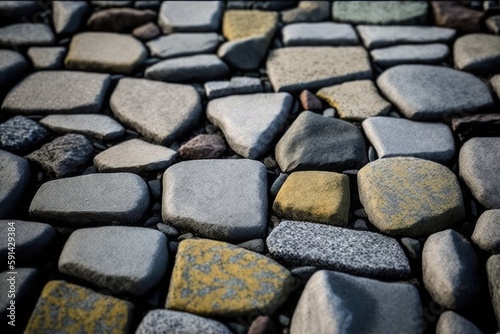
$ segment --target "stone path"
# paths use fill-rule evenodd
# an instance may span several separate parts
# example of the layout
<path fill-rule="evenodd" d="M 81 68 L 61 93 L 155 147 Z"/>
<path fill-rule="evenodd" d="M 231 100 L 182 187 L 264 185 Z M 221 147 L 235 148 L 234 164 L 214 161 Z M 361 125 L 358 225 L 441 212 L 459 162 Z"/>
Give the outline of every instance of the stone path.
<path fill-rule="evenodd" d="M 430 333 L 494 333 L 500 329 L 500 1 L 492 1 L 218 1 L 0 1 L 0 333 L 210 333 L 232 334 Z M 15 277 L 15 312 L 10 307 L 11 275 Z"/>

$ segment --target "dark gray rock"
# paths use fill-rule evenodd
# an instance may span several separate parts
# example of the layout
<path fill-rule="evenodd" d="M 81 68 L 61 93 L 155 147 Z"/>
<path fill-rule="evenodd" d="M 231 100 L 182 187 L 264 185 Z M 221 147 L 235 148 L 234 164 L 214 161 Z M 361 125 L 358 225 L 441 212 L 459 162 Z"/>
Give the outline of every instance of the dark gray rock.
<path fill-rule="evenodd" d="M 48 136 L 47 130 L 36 122 L 22 116 L 15 116 L 0 125 L 0 148 L 15 153 L 25 153 L 33 150 L 43 143 Z"/>
<path fill-rule="evenodd" d="M 316 271 L 318 271 L 317 267 L 311 266 L 305 266 L 303 267 L 297 267 L 291 270 L 292 275 L 299 278 L 302 282 L 307 282 Z"/>
<path fill-rule="evenodd" d="M 14 48 L 38 45 L 52 45 L 55 41 L 55 37 L 49 26 L 41 23 L 17 23 L 0 28 L 0 46 L 7 48 Z"/>
<path fill-rule="evenodd" d="M 156 225 L 157 229 L 163 233 L 170 239 L 175 239 L 179 236 L 179 232 L 174 227 L 161 222 Z"/>
<path fill-rule="evenodd" d="M 437 64 L 445 60 L 449 54 L 449 48 L 444 44 L 425 44 L 423 45 L 398 45 L 374 50 L 370 53 L 374 62 L 380 67 L 385 68 L 402 64 Z"/>
<path fill-rule="evenodd" d="M 247 94 L 261 93 L 263 91 L 260 79 L 256 78 L 248 77 L 233 77 L 228 81 L 212 81 L 206 82 L 204 86 L 206 93 L 207 97 L 209 100 L 230 95 Z"/>
<path fill-rule="evenodd" d="M 475 72 L 487 74 L 496 73 L 500 72 L 500 36 L 494 36 L 489 34 L 480 33 L 464 35 L 457 39 L 453 47 L 454 61 L 455 65 L 458 69 L 471 72 Z"/>
<path fill-rule="evenodd" d="M 488 210 L 481 214 L 481 215 L 477 221 L 474 231 L 472 235 L 472 241 L 480 248 L 485 251 L 497 254 L 500 253 L 500 210 Z"/>
<path fill-rule="evenodd" d="M 182 145 L 179 149 L 179 154 L 183 159 L 187 160 L 210 159 L 214 159 L 218 158 L 222 156 L 226 150 L 226 145 L 224 140 L 221 136 L 217 135 L 210 135 L 200 134 Z"/>
<path fill-rule="evenodd" d="M 0 1 L 0 19 L 2 22 L 11 20 L 16 21 L 20 20 L 26 17 L 32 17 L 36 12 L 40 10 L 39 4 L 36 0 L 34 1 Z"/>
<path fill-rule="evenodd" d="M 280 174 L 276 180 L 275 180 L 270 189 L 271 196 L 274 198 L 278 193 L 282 186 L 286 180 L 289 174 L 281 173 Z"/>
<path fill-rule="evenodd" d="M 257 253 L 264 253 L 265 249 L 265 241 L 262 239 L 254 239 L 238 244 L 238 246 Z"/>
<path fill-rule="evenodd" d="M 492 255 L 488 260 L 486 266 L 489 285 L 489 289 L 491 300 L 495 313 L 497 321 L 500 327 L 500 255 Z"/>
<path fill-rule="evenodd" d="M 162 36 L 156 39 L 151 41 L 146 44 L 149 49 L 152 57 L 169 58 L 192 55 L 210 53 L 214 53 L 222 39 L 221 36 L 216 33 L 174 33 L 166 36 Z"/>
<path fill-rule="evenodd" d="M 112 8 L 108 9 L 104 9 L 93 13 L 87 21 L 87 30 L 104 31 L 122 33 L 130 33 L 133 29 L 150 22 L 154 21 L 156 17 L 156 13 L 151 10 L 142 10 L 131 8 Z"/>
<path fill-rule="evenodd" d="M 85 14 L 86 14 L 89 8 L 87 1 L 52 1 L 53 17 L 53 22 L 55 30 L 57 34 L 68 34 L 76 32 L 81 26 L 85 18 Z"/>
<path fill-rule="evenodd" d="M 15 274 L 5 271 L 0 273 L 0 316 L 5 319 L 11 311 L 6 308 L 11 307 L 11 301 L 15 302 L 14 316 L 16 314 L 15 310 L 19 310 L 19 307 L 28 307 L 24 303 L 29 295 L 33 292 L 35 283 L 38 277 L 38 273 L 37 269 L 29 268 L 15 268 Z M 15 291 L 15 297 L 11 299 L 9 296 L 13 293 L 10 291 Z M 10 322 L 10 317 L 6 320 Z M 12 288 L 12 283 L 15 288 Z M 13 278 L 15 280 L 9 280 Z"/>
<path fill-rule="evenodd" d="M 83 114 L 79 115 L 49 115 L 40 120 L 40 124 L 57 133 L 76 133 L 92 137 L 99 140 L 111 140 L 119 138 L 123 136 L 125 132 L 124 127 L 110 117 L 105 115 L 95 114 Z"/>
<path fill-rule="evenodd" d="M 22 198 L 29 183 L 30 175 L 30 167 L 28 161 L 20 157 L 5 151 L 0 150 L 0 184 L 2 185 L 0 188 L 0 218 L 5 218 L 14 212 L 17 204 Z"/>
<path fill-rule="evenodd" d="M 278 334 L 278 331 L 275 326 L 273 320 L 268 316 L 263 316 L 261 315 L 254 319 L 251 324 L 248 330 L 248 334 Z"/>
<path fill-rule="evenodd" d="M 122 7 L 129 7 L 133 5 L 134 1 L 122 0 L 113 0 L 109 1 L 99 0 L 91 0 L 91 4 L 97 7 L 102 8 Z"/>
<path fill-rule="evenodd" d="M 419 261 L 421 258 L 422 248 L 420 243 L 418 240 L 410 238 L 403 238 L 400 240 L 401 244 L 405 250 L 409 258 L 414 261 Z"/>
<path fill-rule="evenodd" d="M 260 64 L 266 53 L 270 43 L 270 39 L 268 35 L 262 35 L 254 36 L 241 39 L 233 40 L 227 42 L 221 45 L 217 51 L 217 55 L 228 64 L 233 67 L 242 70 L 253 70 L 258 69 Z"/>
<path fill-rule="evenodd" d="M 488 18 L 485 22 L 489 30 L 495 34 L 499 35 L 500 31 L 500 15 L 496 15 Z"/>
<path fill-rule="evenodd" d="M 456 313 L 452 311 L 446 311 L 440 315 L 440 316 L 436 326 L 436 334 L 482 334 L 482 331 L 478 328 L 473 323 Z"/>
<path fill-rule="evenodd" d="M 285 46 L 327 46 L 350 45 L 358 44 L 358 38 L 354 29 L 350 24 L 343 24 L 331 22 L 327 22 L 323 23 L 299 23 L 286 25 L 282 30 L 283 42 Z"/>
<path fill-rule="evenodd" d="M 27 68 L 28 64 L 23 56 L 19 53 L 14 51 L 8 50 L 0 50 L 0 87 L 2 87 L 15 82 L 20 78 Z"/>
<path fill-rule="evenodd" d="M 217 31 L 220 25 L 223 6 L 223 1 L 163 1 L 159 13 L 159 24 L 163 29 L 166 34 L 179 31 L 188 32 L 198 32 Z"/>
<path fill-rule="evenodd" d="M 133 30 L 132 35 L 137 38 L 143 41 L 148 41 L 159 36 L 160 36 L 161 32 L 158 26 L 151 22 L 144 25 L 138 27 Z"/>
<path fill-rule="evenodd" d="M 285 23 L 308 22 L 315 22 L 327 20 L 330 18 L 331 6 L 331 2 L 327 1 L 300 1 L 296 8 L 289 9 L 281 12 L 281 21 Z"/>
<path fill-rule="evenodd" d="M 66 47 L 30 47 L 27 52 L 28 55 L 33 65 L 36 70 L 49 70 L 60 69 L 63 67 L 63 63 L 66 52 Z"/>

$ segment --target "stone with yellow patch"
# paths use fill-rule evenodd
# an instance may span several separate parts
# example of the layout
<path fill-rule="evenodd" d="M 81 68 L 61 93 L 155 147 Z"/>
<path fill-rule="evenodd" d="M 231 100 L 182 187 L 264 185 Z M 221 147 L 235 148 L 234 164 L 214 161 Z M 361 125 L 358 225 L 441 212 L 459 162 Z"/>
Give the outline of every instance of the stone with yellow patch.
<path fill-rule="evenodd" d="M 273 205 L 273 210 L 279 217 L 299 221 L 304 221 L 343 226 L 347 225 L 350 203 L 350 199 L 349 180 L 347 176 L 339 173 L 319 171 L 304 171 L 293 173 L 288 177 L 278 193 Z"/>
<path fill-rule="evenodd" d="M 422 237 L 446 229 L 455 223 L 464 219 L 465 213 L 461 190 L 456 176 L 447 167 L 431 161 L 415 158 L 389 158 L 374 161 L 361 169 L 358 174 L 358 183 L 360 199 L 371 223 L 384 232 L 392 235 L 414 237 Z"/>
<path fill-rule="evenodd" d="M 51 281 L 46 284 L 43 290 L 30 319 L 24 334 L 45 333 L 117 333 L 127 333 L 132 317 L 133 305 L 129 302 L 95 292 L 92 290 L 62 281 Z"/>
<path fill-rule="evenodd" d="M 270 39 L 271 39 L 274 34 L 278 20 L 278 14 L 274 12 L 261 11 L 255 10 L 229 10 L 225 12 L 223 20 L 223 35 L 227 40 L 231 41 L 263 35 Z"/>
<path fill-rule="evenodd" d="M 293 280 L 290 272 L 274 261 L 264 256 L 227 243 L 203 239 L 188 239 L 180 243 L 177 254 L 168 293 L 166 304 L 167 309 L 182 311 L 209 317 L 229 317 L 244 316 L 256 311 L 265 314 L 272 314 L 288 297 Z"/>

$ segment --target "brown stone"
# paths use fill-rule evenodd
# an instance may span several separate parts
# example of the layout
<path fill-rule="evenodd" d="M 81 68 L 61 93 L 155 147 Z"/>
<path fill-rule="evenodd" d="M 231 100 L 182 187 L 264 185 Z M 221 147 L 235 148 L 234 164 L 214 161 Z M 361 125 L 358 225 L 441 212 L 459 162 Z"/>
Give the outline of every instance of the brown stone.
<path fill-rule="evenodd" d="M 156 16 L 156 12 L 149 10 L 141 10 L 130 8 L 112 8 L 98 11 L 91 16 L 87 22 L 87 27 L 91 30 L 124 33 L 132 31 L 135 28 L 155 20 Z"/>
<path fill-rule="evenodd" d="M 226 148 L 225 142 L 223 138 L 217 135 L 206 135 L 202 134 L 195 137 L 180 147 L 179 152 L 180 156 L 184 159 L 188 160 L 203 159 L 212 159 L 219 158 L 225 152 Z"/>
<path fill-rule="evenodd" d="M 302 106 L 305 110 L 318 110 L 322 109 L 322 104 L 320 100 L 313 94 L 309 91 L 308 90 L 304 90 L 300 95 L 300 99 Z"/>
<path fill-rule="evenodd" d="M 442 26 L 464 31 L 467 32 L 475 32 L 481 30 L 480 25 L 481 20 L 484 14 L 482 11 L 474 10 L 461 5 L 459 3 L 452 1 L 433 1 L 431 2 L 433 10 L 435 22 L 438 26 Z"/>
<path fill-rule="evenodd" d="M 159 27 L 155 24 L 151 22 L 149 22 L 134 29 L 132 33 L 134 37 L 135 37 L 141 40 L 147 41 L 157 37 L 161 34 Z"/>
<path fill-rule="evenodd" d="M 460 118 L 456 118 L 452 120 L 452 128 L 454 132 L 458 134 L 459 138 L 464 141 L 470 138 L 479 136 L 483 137 L 487 137 L 500 136 L 500 114 L 478 114 L 474 115 Z"/>
<path fill-rule="evenodd" d="M 248 334 L 276 334 L 278 333 L 276 327 L 273 322 L 271 318 L 268 316 L 258 316 L 252 323 L 249 329 Z"/>

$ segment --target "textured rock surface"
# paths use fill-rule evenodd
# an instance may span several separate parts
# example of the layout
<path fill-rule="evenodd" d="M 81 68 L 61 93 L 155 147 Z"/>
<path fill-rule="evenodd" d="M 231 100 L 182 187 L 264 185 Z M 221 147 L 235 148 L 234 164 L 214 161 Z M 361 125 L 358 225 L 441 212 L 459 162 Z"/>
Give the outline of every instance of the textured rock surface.
<path fill-rule="evenodd" d="M 48 135 L 47 130 L 34 121 L 22 116 L 15 116 L 0 125 L 0 148 L 6 150 L 16 153 L 23 153 L 32 150 L 44 142 Z"/>
<path fill-rule="evenodd" d="M 483 332 L 478 328 L 471 322 L 458 314 L 452 311 L 446 311 L 440 315 L 440 316 L 436 326 L 436 334 L 480 334 Z"/>
<path fill-rule="evenodd" d="M 464 142 L 471 138 L 476 137 L 490 136 L 493 137 L 500 135 L 500 114 L 490 113 L 486 114 L 480 114 L 468 116 L 457 118 L 453 118 L 451 125 L 453 131 L 458 134 L 461 141 Z M 500 89 L 500 86 L 497 88 Z"/>
<path fill-rule="evenodd" d="M 66 54 L 66 47 L 30 47 L 27 52 L 28 55 L 35 69 L 40 70 L 47 70 L 62 69 L 63 65 L 64 58 Z"/>
<path fill-rule="evenodd" d="M 474 32 L 480 30 L 480 24 L 484 14 L 482 11 L 472 9 L 464 6 L 460 3 L 453 1 L 431 1 L 431 3 L 434 15 L 434 20 L 437 25 L 460 30 L 466 32 Z"/>
<path fill-rule="evenodd" d="M 163 29 L 166 34 L 176 31 L 196 32 L 217 31 L 219 27 L 222 13 L 222 1 L 163 1 L 159 13 L 159 24 Z"/>
<path fill-rule="evenodd" d="M 298 7 L 286 10 L 281 12 L 281 18 L 282 22 L 286 23 L 303 22 L 313 22 L 322 21 L 326 20 L 330 18 L 331 7 L 331 3 L 328 1 L 299 1 Z"/>
<path fill-rule="evenodd" d="M 30 178 L 30 167 L 28 161 L 18 156 L 8 152 L 0 150 L 0 184 L 2 185 L 0 188 L 0 218 L 8 217 L 10 214 L 14 213 L 17 203 L 22 199 L 24 192 L 28 186 Z"/>
<path fill-rule="evenodd" d="M 227 40 L 231 41 L 264 35 L 270 40 L 273 36 L 278 19 L 278 15 L 274 12 L 270 12 L 254 10 L 253 11 L 245 10 L 228 10 L 224 13 L 222 30 L 224 36 Z"/>
<path fill-rule="evenodd" d="M 17 23 L 0 28 L 0 47 L 14 48 L 38 45 L 51 45 L 54 43 L 55 39 L 54 35 L 49 26 L 41 23 Z"/>
<path fill-rule="evenodd" d="M 86 13 L 89 7 L 87 1 L 52 1 L 53 15 L 53 22 L 55 29 L 56 33 L 61 34 L 65 34 L 72 33 L 78 30 L 82 24 Z"/>
<path fill-rule="evenodd" d="M 38 273 L 37 269 L 29 268 L 16 268 L 15 274 L 5 271 L 0 273 L 0 280 L 3 284 L 0 284 L 0 316 L 10 319 L 11 311 L 7 308 L 14 309 L 10 303 L 13 289 L 11 288 L 11 284 L 15 281 L 15 303 L 14 307 L 26 307 L 29 303 L 25 304 L 30 295 L 34 293 L 34 286 L 38 277 Z M 4 261 L 7 262 L 7 257 Z M 13 276 L 15 280 L 12 280 Z"/>
<path fill-rule="evenodd" d="M 489 290 L 493 307 L 495 312 L 496 318 L 499 325 L 500 325 L 500 255 L 493 255 L 488 259 L 486 267 L 489 285 Z"/>
<path fill-rule="evenodd" d="M 492 73 L 500 71 L 500 36 L 494 36 L 487 34 L 468 34 L 457 39 L 454 45 L 454 58 L 455 66 L 459 69 L 473 72 Z"/>
<path fill-rule="evenodd" d="M 309 91 L 307 90 L 303 90 L 299 97 L 301 104 L 305 111 L 306 110 L 319 110 L 323 108 L 321 101 L 313 94 Z"/>
<path fill-rule="evenodd" d="M 0 50 L 0 87 L 2 87 L 18 80 L 24 72 L 28 66 L 28 64 L 24 57 L 19 53 L 14 51 L 8 50 Z"/>
<path fill-rule="evenodd" d="M 425 44 L 423 45 L 401 45 L 383 48 L 374 50 L 370 53 L 375 63 L 383 68 L 404 64 L 437 64 L 445 60 L 449 54 L 449 48 L 444 44 Z"/>
<path fill-rule="evenodd" d="M 330 22 L 326 22 L 324 23 L 299 23 L 286 25 L 281 31 L 284 45 L 288 47 L 291 46 L 333 46 L 358 44 L 358 38 L 354 29 L 350 24 L 342 24 Z"/>
<path fill-rule="evenodd" d="M 156 12 L 149 10 L 141 10 L 130 8 L 113 8 L 109 9 L 106 9 L 93 13 L 87 21 L 87 28 L 90 30 L 123 33 L 131 32 L 135 28 L 147 23 L 152 22 L 156 17 Z"/>
<path fill-rule="evenodd" d="M 479 247 L 483 250 L 494 253 L 500 253 L 500 210 L 487 210 L 481 215 L 477 221 L 474 231 L 472 235 L 472 241 Z"/>
<path fill-rule="evenodd" d="M 226 150 L 226 145 L 224 140 L 221 136 L 215 135 L 206 135 L 202 134 L 195 137 L 180 147 L 179 154 L 182 158 L 186 160 L 209 159 L 214 159 L 218 158 L 222 156 Z"/>
<path fill-rule="evenodd" d="M 427 1 L 414 1 L 406 2 L 384 1 L 339 1 L 334 3 L 332 8 L 333 18 L 336 21 L 359 24 L 412 24 L 421 23 L 425 21 L 427 16 L 428 6 Z"/>
<path fill-rule="evenodd" d="M 144 25 L 138 27 L 133 30 L 132 35 L 137 38 L 143 41 L 147 41 L 157 37 L 161 35 L 161 32 L 158 26 L 151 22 Z"/>
<path fill-rule="evenodd" d="M 152 56 L 162 58 L 169 58 L 199 54 L 210 53 L 214 53 L 219 45 L 221 37 L 215 33 L 174 33 L 166 36 L 162 36 L 147 43 L 147 46 Z"/>
<path fill-rule="evenodd" d="M 111 140 L 119 138 L 124 135 L 125 130 L 122 125 L 110 117 L 109 116 L 96 114 L 82 114 L 80 115 L 49 115 L 40 120 L 40 124 L 57 133 L 76 133 L 102 140 Z"/>
<path fill-rule="evenodd" d="M 204 86 L 208 100 L 213 99 L 230 95 L 247 94 L 262 93 L 262 86 L 260 81 L 258 78 L 244 77 L 232 77 L 230 81 L 212 81 L 206 82 Z"/>

